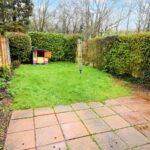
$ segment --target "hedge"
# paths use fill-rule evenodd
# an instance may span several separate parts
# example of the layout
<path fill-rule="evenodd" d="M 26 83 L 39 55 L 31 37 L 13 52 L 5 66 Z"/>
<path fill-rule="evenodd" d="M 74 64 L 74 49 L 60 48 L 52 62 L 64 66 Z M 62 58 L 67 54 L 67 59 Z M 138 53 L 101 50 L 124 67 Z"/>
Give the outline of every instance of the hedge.
<path fill-rule="evenodd" d="M 150 84 L 150 74 L 148 73 L 150 69 L 150 33 L 141 33 L 139 34 L 122 35 L 103 38 L 88 40 L 88 56 L 89 64 L 92 64 L 91 63 L 98 68 L 117 75 L 124 75 L 126 74 L 136 78 L 144 78 L 144 80 L 148 80 Z"/>
<path fill-rule="evenodd" d="M 7 33 L 6 36 L 9 40 L 10 51 L 11 59 L 12 61 L 16 61 L 17 60 L 23 63 L 31 61 L 30 60 L 30 56 L 32 48 L 31 42 L 31 38 L 26 34 L 22 33 Z"/>
<path fill-rule="evenodd" d="M 31 37 L 32 41 L 32 49 L 44 49 L 48 50 L 52 52 L 52 61 L 70 61 L 74 62 L 75 61 L 75 57 L 77 44 L 77 39 L 81 36 L 79 35 L 73 35 L 55 34 L 39 32 L 31 32 L 27 34 Z"/>

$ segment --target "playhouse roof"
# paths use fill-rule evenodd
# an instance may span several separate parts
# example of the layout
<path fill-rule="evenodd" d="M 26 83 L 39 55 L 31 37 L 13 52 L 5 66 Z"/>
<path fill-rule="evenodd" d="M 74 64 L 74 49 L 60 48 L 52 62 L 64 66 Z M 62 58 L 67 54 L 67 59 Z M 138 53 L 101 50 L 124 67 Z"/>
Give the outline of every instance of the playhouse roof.
<path fill-rule="evenodd" d="M 49 50 L 41 49 L 33 49 L 33 51 L 47 51 Z"/>

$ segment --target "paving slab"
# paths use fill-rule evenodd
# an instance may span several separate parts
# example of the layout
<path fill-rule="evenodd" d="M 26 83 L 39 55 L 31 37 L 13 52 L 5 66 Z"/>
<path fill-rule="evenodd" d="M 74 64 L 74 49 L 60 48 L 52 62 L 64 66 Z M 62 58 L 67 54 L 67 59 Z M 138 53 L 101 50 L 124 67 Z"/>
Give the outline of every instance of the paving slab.
<path fill-rule="evenodd" d="M 141 112 L 130 112 L 126 113 L 120 115 L 126 120 L 132 125 L 142 124 L 147 122 L 147 121 L 144 117 Z"/>
<path fill-rule="evenodd" d="M 13 112 L 11 118 L 11 119 L 15 119 L 28 118 L 33 117 L 33 110 L 32 109 L 29 109 L 25 110 L 18 110 Z"/>
<path fill-rule="evenodd" d="M 67 146 L 66 146 L 65 142 L 59 142 L 61 143 L 57 143 L 53 144 L 40 147 L 37 147 L 37 150 L 67 150 Z"/>
<path fill-rule="evenodd" d="M 98 134 L 93 136 L 97 143 L 101 148 L 103 150 L 124 150 L 128 148 L 127 144 L 122 141 L 115 133 L 111 132 L 107 132 L 107 133 Z"/>
<path fill-rule="evenodd" d="M 76 111 L 76 112 L 81 120 L 85 120 L 89 119 L 98 118 L 98 116 L 95 112 L 90 109 L 86 109 L 88 110 L 84 110 Z"/>
<path fill-rule="evenodd" d="M 135 150 L 150 150 L 150 144 L 146 144 L 148 145 L 140 146 L 132 149 Z"/>
<path fill-rule="evenodd" d="M 110 100 L 107 100 L 105 103 L 106 106 L 115 106 L 122 105 L 116 100 L 112 100 L 114 99 Z"/>
<path fill-rule="evenodd" d="M 67 142 L 68 146 L 71 150 L 99 150 L 98 146 L 96 144 L 91 138 L 92 137 L 87 136 L 89 137 L 78 138 L 78 139 L 71 140 Z"/>
<path fill-rule="evenodd" d="M 91 107 L 89 108 L 98 108 L 104 106 L 102 103 L 98 102 L 90 102 L 87 104 Z"/>
<path fill-rule="evenodd" d="M 95 119 L 85 120 L 83 122 L 88 130 L 91 134 L 99 133 L 104 132 L 112 130 L 111 129 L 102 119 L 98 118 Z"/>
<path fill-rule="evenodd" d="M 64 105 L 55 107 L 54 109 L 48 107 L 44 108 L 37 108 L 33 110 L 31 109 L 14 111 L 11 118 L 7 133 L 5 144 L 5 150 L 66 150 L 67 148 L 66 143 L 70 146 L 71 150 L 96 150 L 100 148 L 100 147 L 104 150 L 122 150 L 126 149 L 141 150 L 149 150 L 150 142 L 150 102 L 143 99 L 136 97 L 132 96 L 130 97 L 123 97 L 116 100 L 111 100 L 105 103 L 107 104 L 102 104 L 98 102 L 80 103 L 69 105 L 64 106 Z"/>
<path fill-rule="evenodd" d="M 116 106 L 111 106 L 110 108 L 114 111 L 120 114 L 125 113 L 132 112 L 132 110 L 127 107 L 123 105 L 120 105 Z"/>
<path fill-rule="evenodd" d="M 109 108 L 105 106 L 103 107 L 94 109 L 95 112 L 101 117 L 110 116 L 115 114 L 116 113 Z"/>
<path fill-rule="evenodd" d="M 142 104 L 145 100 L 136 96 L 127 96 L 125 97 L 120 97 L 116 99 L 118 102 L 118 103 L 123 104 L 134 104 L 137 103 L 135 104 L 140 103 L 142 102 Z"/>
<path fill-rule="evenodd" d="M 150 107 L 150 103 L 146 101 L 142 102 L 141 100 L 141 102 L 137 102 L 129 104 L 125 104 L 125 106 L 126 106 L 130 109 L 134 111 L 148 111 Z"/>
<path fill-rule="evenodd" d="M 67 140 L 80 137 L 84 136 L 89 135 L 89 134 L 84 126 L 81 122 L 72 122 L 74 123 L 62 124 L 61 126 L 66 140 Z"/>
<path fill-rule="evenodd" d="M 150 110 L 148 110 L 146 111 L 142 111 L 141 113 L 144 117 L 146 120 L 150 121 Z M 150 109 L 150 105 L 149 108 Z"/>
<path fill-rule="evenodd" d="M 53 114 L 54 112 L 54 110 L 53 109 L 48 107 L 43 107 L 45 108 L 38 108 L 34 109 L 34 115 L 37 116 L 44 115 Z"/>
<path fill-rule="evenodd" d="M 61 106 L 56 106 L 54 109 L 55 113 L 60 113 L 72 111 L 72 107 L 69 105 L 59 105 Z"/>
<path fill-rule="evenodd" d="M 117 131 L 116 132 L 119 137 L 124 141 L 127 143 L 130 148 L 137 146 L 141 146 L 140 145 L 149 143 L 149 140 L 142 134 L 134 128 L 132 127 L 128 127 L 130 128 L 121 129 Z"/>
<path fill-rule="evenodd" d="M 7 133 L 12 133 L 24 131 L 31 130 L 35 129 L 34 128 L 33 118 L 26 118 L 28 119 L 24 119 L 12 120 L 10 121 Z"/>
<path fill-rule="evenodd" d="M 64 141 L 63 135 L 59 126 L 60 125 L 58 125 L 54 126 L 48 127 L 36 129 L 36 145 L 37 147 L 46 145 L 55 143 Z"/>
<path fill-rule="evenodd" d="M 73 122 L 80 121 L 75 112 L 67 112 L 65 113 L 61 113 L 57 114 L 57 118 L 58 118 L 60 124 Z"/>
<path fill-rule="evenodd" d="M 39 128 L 49 126 L 57 125 L 58 123 L 56 116 L 52 114 L 53 115 L 50 115 L 38 116 L 34 118 L 35 122 L 35 128 Z"/>
<path fill-rule="evenodd" d="M 124 119 L 117 115 L 115 115 L 106 117 L 103 118 L 106 123 L 113 129 L 118 129 L 128 127 L 130 126 L 130 124 L 124 120 Z"/>
<path fill-rule="evenodd" d="M 27 131 L 16 133 L 11 134 L 7 134 L 6 140 L 5 142 L 5 146 L 4 150 L 21 150 L 30 149 L 35 147 L 35 139 L 34 132 L 33 130 L 31 131 Z"/>
<path fill-rule="evenodd" d="M 89 108 L 88 104 L 84 103 L 76 103 L 71 105 L 75 111 L 76 110 L 89 109 Z"/>
<path fill-rule="evenodd" d="M 146 124 L 136 125 L 136 129 L 142 133 L 147 137 L 150 139 L 150 123 L 144 123 Z"/>

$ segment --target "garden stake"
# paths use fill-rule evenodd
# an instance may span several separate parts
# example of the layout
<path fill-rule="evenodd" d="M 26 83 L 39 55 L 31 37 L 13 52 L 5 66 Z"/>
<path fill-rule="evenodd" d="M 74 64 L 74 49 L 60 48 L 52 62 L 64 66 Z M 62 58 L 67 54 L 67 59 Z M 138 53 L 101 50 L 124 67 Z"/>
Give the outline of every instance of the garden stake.
<path fill-rule="evenodd" d="M 79 49 L 78 54 L 79 59 L 78 63 L 79 61 L 79 66 L 80 78 L 82 78 L 82 69 L 83 71 L 82 67 L 83 69 L 82 64 L 82 43 L 81 39 L 78 39 L 78 51 Z"/>

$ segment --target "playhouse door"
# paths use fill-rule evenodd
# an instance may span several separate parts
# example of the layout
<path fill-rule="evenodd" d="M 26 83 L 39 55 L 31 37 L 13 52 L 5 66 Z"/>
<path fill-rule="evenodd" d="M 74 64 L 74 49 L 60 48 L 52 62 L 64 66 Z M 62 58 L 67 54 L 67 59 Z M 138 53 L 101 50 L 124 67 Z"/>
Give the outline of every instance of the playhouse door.
<path fill-rule="evenodd" d="M 44 62 L 44 58 L 42 57 L 38 57 L 38 62 L 39 64 L 43 64 Z"/>

